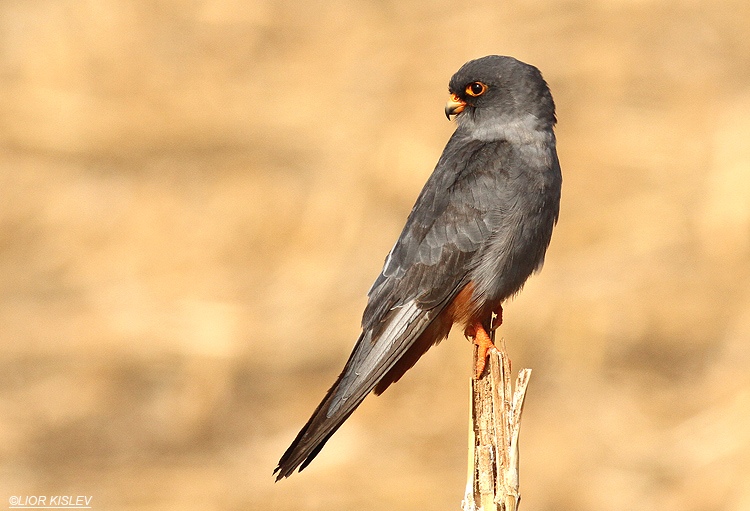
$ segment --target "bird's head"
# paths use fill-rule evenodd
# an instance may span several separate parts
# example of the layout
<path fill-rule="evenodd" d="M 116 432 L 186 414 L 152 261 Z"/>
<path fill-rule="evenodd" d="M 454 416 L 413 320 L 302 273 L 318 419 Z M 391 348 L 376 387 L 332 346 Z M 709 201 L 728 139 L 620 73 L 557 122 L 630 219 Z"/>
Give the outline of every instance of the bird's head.
<path fill-rule="evenodd" d="M 555 107 L 548 87 L 537 68 L 519 61 L 511 57 L 492 55 L 467 62 L 452 77 L 449 84 L 450 98 L 445 108 L 446 116 L 450 119 L 455 114 L 459 123 L 471 119 L 473 125 L 487 122 L 514 122 L 531 118 L 538 120 L 541 128 L 551 128 L 555 123 Z"/>

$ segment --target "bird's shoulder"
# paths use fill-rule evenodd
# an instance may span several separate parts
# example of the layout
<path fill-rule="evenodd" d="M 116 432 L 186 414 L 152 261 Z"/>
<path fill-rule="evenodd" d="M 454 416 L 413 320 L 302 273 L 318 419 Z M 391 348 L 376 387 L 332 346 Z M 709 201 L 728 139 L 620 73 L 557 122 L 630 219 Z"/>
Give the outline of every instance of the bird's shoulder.
<path fill-rule="evenodd" d="M 497 202 L 502 199 L 500 192 L 509 176 L 502 164 L 511 157 L 512 149 L 505 140 L 489 141 L 467 139 L 454 134 L 445 149 L 435 169 L 424 186 L 397 241 L 386 258 L 383 269 L 368 293 L 368 303 L 363 318 L 363 327 L 367 327 L 381 320 L 388 311 L 411 300 L 416 300 L 422 308 L 428 308 L 444 302 L 460 285 L 475 263 L 475 255 L 487 241 L 492 231 L 490 212 L 497 210 Z"/>

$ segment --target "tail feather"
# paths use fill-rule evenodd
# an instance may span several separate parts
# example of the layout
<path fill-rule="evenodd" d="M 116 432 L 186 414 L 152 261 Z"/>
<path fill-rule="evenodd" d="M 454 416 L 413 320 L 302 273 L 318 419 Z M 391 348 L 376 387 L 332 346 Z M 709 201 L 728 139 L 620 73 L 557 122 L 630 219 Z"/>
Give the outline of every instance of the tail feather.
<path fill-rule="evenodd" d="M 345 369 L 328 392 L 323 400 L 287 450 L 283 454 L 274 472 L 277 481 L 291 475 L 299 465 L 299 470 L 304 469 L 317 455 L 328 440 L 338 429 L 364 399 L 366 393 L 359 398 L 357 403 L 352 406 L 345 414 L 338 414 L 334 417 L 327 417 L 327 411 L 339 388 L 347 369 Z"/>
<path fill-rule="evenodd" d="M 274 471 L 277 481 L 292 474 L 298 466 L 303 470 L 315 457 L 330 438 L 414 343 L 443 307 L 427 311 L 421 310 L 412 301 L 410 303 L 394 311 L 387 326 L 376 340 L 372 341 L 372 331 L 367 331 L 362 333 L 343 371 L 314 412 L 312 416 L 283 455 Z"/>

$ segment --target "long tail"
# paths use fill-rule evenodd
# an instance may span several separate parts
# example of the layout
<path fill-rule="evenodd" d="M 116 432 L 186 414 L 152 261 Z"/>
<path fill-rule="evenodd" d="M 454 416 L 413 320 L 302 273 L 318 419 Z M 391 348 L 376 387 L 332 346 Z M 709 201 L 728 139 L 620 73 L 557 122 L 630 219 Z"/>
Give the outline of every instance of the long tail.
<path fill-rule="evenodd" d="M 346 368 L 338 378 L 295 439 L 279 460 L 278 465 L 274 471 L 276 475 L 276 481 L 291 475 L 299 465 L 300 470 L 304 469 L 317 455 L 328 440 L 338 429 L 364 399 L 367 394 L 363 394 L 345 414 L 338 414 L 333 417 L 327 417 L 327 412 L 340 386 L 346 372 Z"/>
<path fill-rule="evenodd" d="M 442 307 L 426 311 L 420 309 L 411 302 L 396 312 L 375 342 L 371 339 L 372 331 L 362 333 L 343 371 L 314 412 L 312 416 L 283 455 L 274 471 L 277 481 L 292 474 L 298 466 L 301 471 L 312 461 L 329 439 L 406 352 L 439 312 Z"/>

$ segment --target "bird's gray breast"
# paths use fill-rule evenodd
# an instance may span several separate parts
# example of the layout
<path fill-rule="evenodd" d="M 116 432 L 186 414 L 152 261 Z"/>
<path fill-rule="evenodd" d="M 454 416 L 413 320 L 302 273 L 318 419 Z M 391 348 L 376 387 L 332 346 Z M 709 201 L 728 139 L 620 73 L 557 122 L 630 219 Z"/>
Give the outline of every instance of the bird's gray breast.
<path fill-rule="evenodd" d="M 516 139 L 512 144 L 513 150 L 508 160 L 495 163 L 506 175 L 495 191 L 493 206 L 486 215 L 486 222 L 490 227 L 490 234 L 485 245 L 477 256 L 477 264 L 472 272 L 471 279 L 475 285 L 474 299 L 483 302 L 499 302 L 518 292 L 532 272 L 541 268 L 559 210 L 561 175 L 555 147 L 555 139 L 552 129 L 525 134 L 523 141 Z"/>

